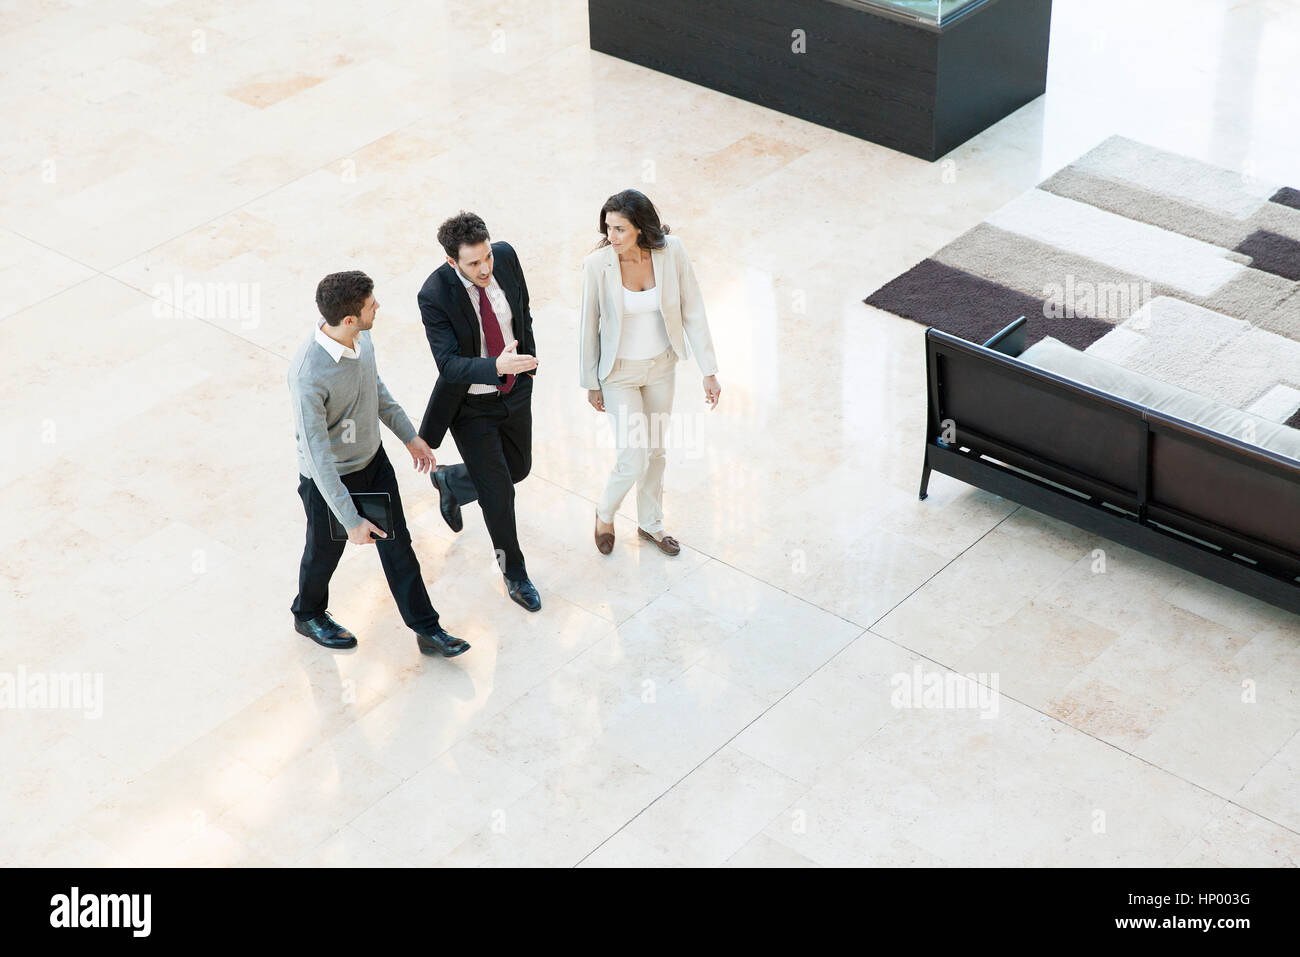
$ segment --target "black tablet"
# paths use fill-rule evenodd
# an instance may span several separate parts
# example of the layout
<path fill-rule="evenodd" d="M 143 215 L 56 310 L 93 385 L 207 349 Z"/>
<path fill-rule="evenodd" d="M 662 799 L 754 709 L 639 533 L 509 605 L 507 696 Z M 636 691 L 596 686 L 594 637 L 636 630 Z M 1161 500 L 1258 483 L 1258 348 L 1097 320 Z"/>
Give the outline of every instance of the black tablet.
<path fill-rule="evenodd" d="M 352 501 L 362 517 L 380 528 L 388 537 L 383 539 L 372 537 L 372 541 L 387 541 L 393 537 L 394 522 L 392 506 L 389 492 L 361 492 L 351 494 Z M 348 541 L 347 531 L 332 511 L 329 511 L 331 538 L 336 541 Z"/>

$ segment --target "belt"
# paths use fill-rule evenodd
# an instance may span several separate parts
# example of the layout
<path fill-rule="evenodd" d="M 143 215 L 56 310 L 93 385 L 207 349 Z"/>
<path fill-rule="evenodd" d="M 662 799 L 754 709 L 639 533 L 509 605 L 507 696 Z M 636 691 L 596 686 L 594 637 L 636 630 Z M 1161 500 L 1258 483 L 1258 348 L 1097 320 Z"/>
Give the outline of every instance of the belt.
<path fill-rule="evenodd" d="M 489 393 L 471 393 L 467 392 L 465 395 L 465 401 L 472 401 L 478 404 L 487 405 L 492 405 L 503 401 L 506 397 L 506 393 L 501 392 L 499 389 L 495 389 Z M 516 381 L 511 391 L 512 394 L 518 393 L 523 385 L 521 381 L 522 375 Z"/>
<path fill-rule="evenodd" d="M 465 400 L 481 400 L 488 405 L 503 400 L 507 394 L 495 389 L 489 393 L 473 393 L 466 391 Z M 518 393 L 524 386 L 524 378 L 531 380 L 531 376 L 526 373 L 517 375 L 511 393 Z"/>

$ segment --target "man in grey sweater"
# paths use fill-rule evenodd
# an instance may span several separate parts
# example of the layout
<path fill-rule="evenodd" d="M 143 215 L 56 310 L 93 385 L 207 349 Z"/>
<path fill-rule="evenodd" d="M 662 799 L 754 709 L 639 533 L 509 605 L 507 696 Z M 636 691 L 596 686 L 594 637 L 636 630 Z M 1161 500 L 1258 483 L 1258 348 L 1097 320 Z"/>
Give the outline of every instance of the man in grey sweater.
<path fill-rule="evenodd" d="M 300 347 L 290 363 L 288 377 L 292 399 L 300 477 L 299 491 L 307 516 L 306 543 L 300 566 L 298 594 L 292 606 L 296 631 L 330 649 L 351 648 L 357 644 L 355 636 L 332 619 L 327 612 L 329 582 L 347 544 L 330 536 L 330 512 L 347 531 L 347 540 L 356 545 L 375 544 L 392 594 L 405 623 L 415 631 L 420 652 L 451 657 L 465 652 L 470 646 L 442 629 L 425 587 L 403 515 L 395 473 L 382 446 L 379 428 L 381 422 L 407 445 L 417 472 L 426 473 L 436 465 L 433 453 L 379 378 L 370 333 L 379 304 L 373 294 L 373 281 L 361 271 L 328 274 L 317 287 L 316 300 L 322 317 L 314 333 Z M 350 495 L 356 492 L 388 493 L 394 524 L 391 537 L 359 513 Z"/>

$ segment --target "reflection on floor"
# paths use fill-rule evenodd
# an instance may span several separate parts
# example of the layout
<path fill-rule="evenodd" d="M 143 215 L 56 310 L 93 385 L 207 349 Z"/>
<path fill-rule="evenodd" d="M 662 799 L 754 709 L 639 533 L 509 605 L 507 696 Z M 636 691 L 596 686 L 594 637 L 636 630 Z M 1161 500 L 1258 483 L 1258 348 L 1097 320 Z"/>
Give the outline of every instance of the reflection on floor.
<path fill-rule="evenodd" d="M 0 862 L 59 864 L 1300 864 L 1300 621 L 941 476 L 916 500 L 924 405 L 921 327 L 863 305 L 860 299 L 1112 133 L 1267 179 L 1300 184 L 1300 129 L 1288 122 L 1300 11 L 1276 0 L 1197 0 L 1177 18 L 1114 0 L 1057 0 L 1048 95 L 931 165 L 589 52 L 583 0 L 481 3 L 474 22 L 443 1 L 377 0 L 359 23 L 352 3 L 225 5 L 43 4 L 4 17 L 5 116 L 22 116 L 22 135 L 0 141 L 1 493 L 12 504 L 0 526 L 5 674 L 101 676 L 102 716 L 27 706 L 0 714 L 7 774 L 0 776 Z M 538 338 L 534 469 L 517 497 L 526 554 L 546 609 L 531 616 L 506 600 L 476 508 L 457 537 L 442 522 L 426 479 L 398 468 L 418 551 L 444 622 L 475 647 L 454 662 L 422 658 L 398 619 L 372 554 L 353 549 L 335 576 L 332 611 L 361 638 L 355 653 L 332 655 L 292 633 L 288 611 L 303 534 L 284 370 L 312 318 L 314 284 L 327 271 L 361 267 L 376 277 L 382 307 L 374 338 L 387 385 L 417 418 L 433 380 L 414 293 L 436 263 L 435 224 L 461 207 L 475 210 L 519 250 L 530 284 Z M 680 367 L 677 406 L 686 439 L 668 463 L 667 527 L 685 546 L 676 559 L 637 539 L 629 497 L 609 558 L 592 544 L 592 509 L 613 455 L 576 381 L 578 271 L 606 195 L 632 184 L 648 192 L 691 252 L 708 302 L 724 390 L 720 410 L 705 412 L 697 370 Z"/>

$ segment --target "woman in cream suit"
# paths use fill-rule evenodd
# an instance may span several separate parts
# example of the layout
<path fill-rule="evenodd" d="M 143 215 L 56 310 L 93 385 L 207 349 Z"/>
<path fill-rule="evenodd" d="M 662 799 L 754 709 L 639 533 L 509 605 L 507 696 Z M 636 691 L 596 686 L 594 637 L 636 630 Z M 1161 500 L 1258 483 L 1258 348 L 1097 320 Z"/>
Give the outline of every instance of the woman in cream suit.
<path fill-rule="evenodd" d="M 703 389 L 708 407 L 716 408 L 721 390 L 716 374 L 717 366 L 701 293 L 684 246 L 661 221 L 650 199 L 630 188 L 610 197 L 600 210 L 600 246 L 584 259 L 580 325 L 580 377 L 592 407 L 612 416 L 619 455 L 596 510 L 595 541 L 602 554 L 609 554 L 614 545 L 613 518 L 627 492 L 636 484 L 639 534 L 670 556 L 680 553 L 680 543 L 664 532 L 662 500 L 666 437 L 674 392 L 676 362 L 694 353 L 703 377 Z"/>

